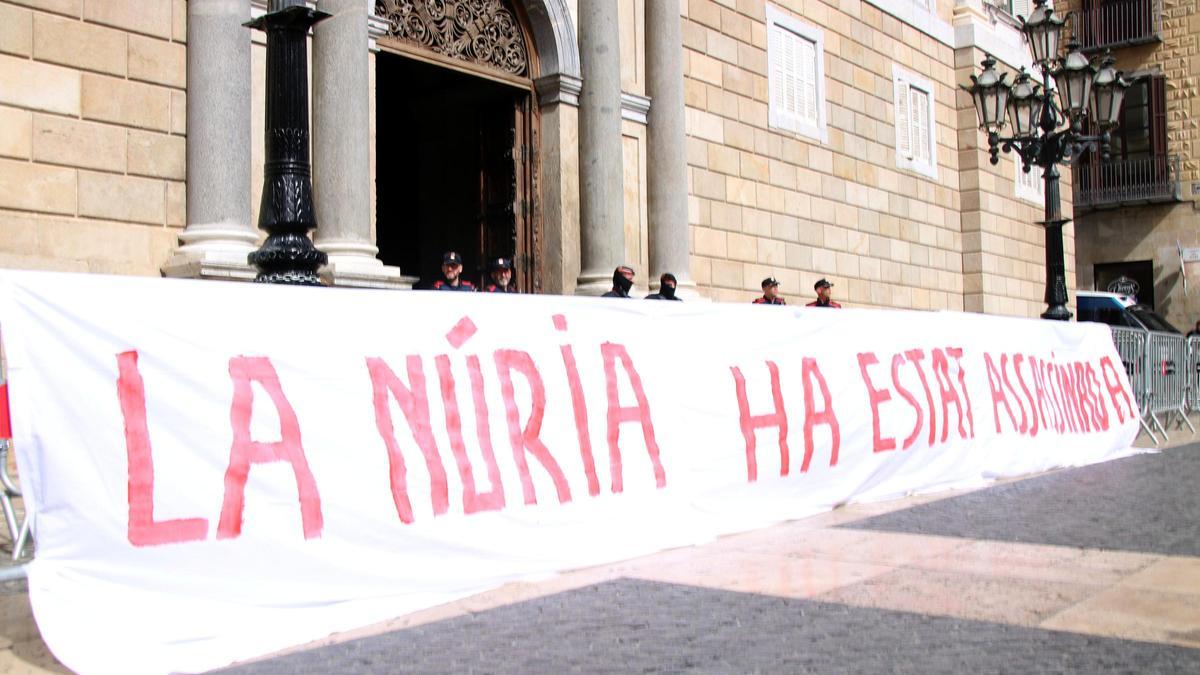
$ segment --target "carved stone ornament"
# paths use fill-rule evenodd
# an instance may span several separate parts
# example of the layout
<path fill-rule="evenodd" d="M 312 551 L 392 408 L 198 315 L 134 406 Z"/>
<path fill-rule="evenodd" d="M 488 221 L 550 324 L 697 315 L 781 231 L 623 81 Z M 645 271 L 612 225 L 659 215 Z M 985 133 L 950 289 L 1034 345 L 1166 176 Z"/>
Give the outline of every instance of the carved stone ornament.
<path fill-rule="evenodd" d="M 490 67 L 513 75 L 528 76 L 529 62 L 523 32 L 515 15 L 504 0 L 376 0 L 376 15 L 387 20 L 389 24 L 388 35 L 445 56 Z"/>

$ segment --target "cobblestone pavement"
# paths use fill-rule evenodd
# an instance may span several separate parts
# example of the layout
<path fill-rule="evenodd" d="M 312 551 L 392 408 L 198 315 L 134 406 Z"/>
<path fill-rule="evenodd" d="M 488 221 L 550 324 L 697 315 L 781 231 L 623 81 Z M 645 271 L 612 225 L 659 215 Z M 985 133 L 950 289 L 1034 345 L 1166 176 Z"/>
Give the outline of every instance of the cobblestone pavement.
<path fill-rule="evenodd" d="M 315 673 L 641 673 L 690 671 L 722 673 L 953 672 L 1200 672 L 1200 650 L 909 613 L 627 579 L 620 579 L 470 615 L 222 671 L 244 675 Z"/>
<path fill-rule="evenodd" d="M 1018 481 L 857 522 L 851 527 L 858 528 L 983 539 L 1190 556 L 1200 556 L 1200 445 L 1153 453 Z"/>
<path fill-rule="evenodd" d="M 824 515 L 606 567 L 568 573 L 547 584 L 514 584 L 471 599 L 328 640 L 310 649 L 242 665 L 226 672 L 246 674 L 356 672 L 485 673 L 598 672 L 1200 672 L 1200 557 L 1196 557 L 1200 444 L 1096 466 L 1068 470 L 951 497 L 931 496 L 896 503 L 852 506 Z"/>

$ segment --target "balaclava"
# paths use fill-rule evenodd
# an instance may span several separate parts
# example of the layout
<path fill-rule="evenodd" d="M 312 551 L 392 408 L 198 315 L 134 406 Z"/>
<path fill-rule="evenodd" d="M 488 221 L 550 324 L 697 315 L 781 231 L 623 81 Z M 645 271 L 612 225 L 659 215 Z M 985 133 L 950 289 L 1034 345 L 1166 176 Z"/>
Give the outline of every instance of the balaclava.
<path fill-rule="evenodd" d="M 627 278 L 621 274 L 621 270 L 626 268 L 619 268 L 614 272 L 613 279 L 614 288 L 619 290 L 623 294 L 628 294 L 633 285 L 633 281 Z"/>
<path fill-rule="evenodd" d="M 665 299 L 673 299 L 675 295 L 676 289 L 675 285 L 677 281 L 674 275 L 669 273 L 665 273 L 660 278 L 660 285 L 659 292 Z M 673 283 L 670 286 L 666 283 L 668 280 Z"/>

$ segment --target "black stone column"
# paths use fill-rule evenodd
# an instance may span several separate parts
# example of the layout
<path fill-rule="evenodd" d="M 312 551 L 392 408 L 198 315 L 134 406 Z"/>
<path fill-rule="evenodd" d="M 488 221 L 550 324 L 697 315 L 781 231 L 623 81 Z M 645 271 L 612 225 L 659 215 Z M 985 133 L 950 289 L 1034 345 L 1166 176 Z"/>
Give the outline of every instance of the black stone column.
<path fill-rule="evenodd" d="M 302 285 L 322 285 L 316 270 L 327 262 L 327 255 L 314 247 L 307 232 L 317 227 L 313 198 L 309 148 L 307 35 L 310 28 L 330 14 L 308 8 L 303 0 L 271 0 L 268 13 L 245 25 L 266 32 L 266 87 L 264 183 L 261 201 L 258 227 L 268 234 L 261 248 L 249 254 L 248 261 L 258 269 L 257 282 Z"/>

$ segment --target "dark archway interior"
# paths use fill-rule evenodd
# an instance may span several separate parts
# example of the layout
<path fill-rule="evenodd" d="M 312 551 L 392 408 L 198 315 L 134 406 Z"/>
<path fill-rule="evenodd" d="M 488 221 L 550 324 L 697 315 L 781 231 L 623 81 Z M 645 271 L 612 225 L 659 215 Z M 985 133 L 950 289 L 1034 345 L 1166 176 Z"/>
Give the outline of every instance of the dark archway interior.
<path fill-rule="evenodd" d="M 495 194 L 497 186 L 514 186 L 514 165 L 510 158 L 515 124 L 514 109 L 528 93 L 500 83 L 382 51 L 376 57 L 377 166 L 376 177 L 377 213 L 377 243 L 383 263 L 399 267 L 405 275 L 421 277 L 420 289 L 439 278 L 442 252 L 455 249 L 464 258 L 464 277 L 479 284 L 488 257 L 511 256 L 516 250 L 515 234 L 488 217 L 488 194 Z"/>

